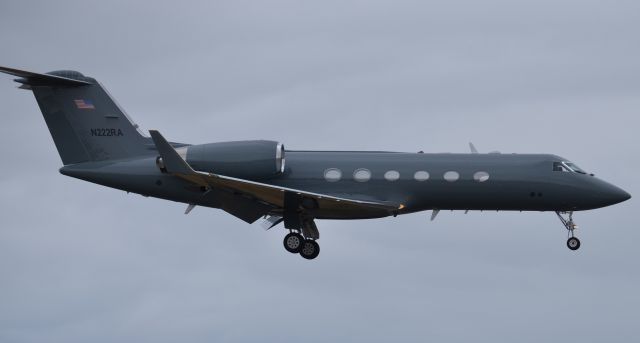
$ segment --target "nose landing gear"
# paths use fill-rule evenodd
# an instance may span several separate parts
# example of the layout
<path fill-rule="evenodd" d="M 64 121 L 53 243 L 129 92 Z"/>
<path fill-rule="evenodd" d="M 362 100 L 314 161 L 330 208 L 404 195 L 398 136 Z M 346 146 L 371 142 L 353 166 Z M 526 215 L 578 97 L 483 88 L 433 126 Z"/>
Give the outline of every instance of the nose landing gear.
<path fill-rule="evenodd" d="M 573 211 L 565 212 L 560 211 L 556 211 L 557 216 L 568 231 L 568 239 L 566 244 L 569 249 L 574 251 L 580 248 L 580 240 L 576 237 L 574 237 L 574 230 L 578 228 L 577 224 L 575 224 L 572 218 Z M 565 217 L 566 214 L 569 217 Z"/>
<path fill-rule="evenodd" d="M 581 244 L 579 239 L 575 237 L 570 237 L 567 241 L 567 247 L 571 250 L 575 250 L 579 249 L 580 245 Z"/>

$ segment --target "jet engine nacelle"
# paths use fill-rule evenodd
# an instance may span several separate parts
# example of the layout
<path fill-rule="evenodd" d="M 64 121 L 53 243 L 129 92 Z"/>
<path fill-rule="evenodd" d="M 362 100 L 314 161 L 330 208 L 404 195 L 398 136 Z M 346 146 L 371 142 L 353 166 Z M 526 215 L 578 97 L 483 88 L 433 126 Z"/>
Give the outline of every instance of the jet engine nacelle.
<path fill-rule="evenodd" d="M 261 179 L 275 176 L 284 172 L 285 164 L 285 154 L 284 145 L 278 142 L 262 140 L 255 140 L 251 141 L 243 141 L 223 142 L 189 146 L 186 150 L 186 160 L 195 170 L 213 173 L 222 175 L 248 179 Z"/>

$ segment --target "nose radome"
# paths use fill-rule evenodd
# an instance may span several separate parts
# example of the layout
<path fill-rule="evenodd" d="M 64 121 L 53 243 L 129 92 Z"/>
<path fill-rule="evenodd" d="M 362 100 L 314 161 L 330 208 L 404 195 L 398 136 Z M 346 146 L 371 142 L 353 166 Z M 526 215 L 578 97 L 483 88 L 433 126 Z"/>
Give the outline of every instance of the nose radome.
<path fill-rule="evenodd" d="M 622 189 L 612 185 L 610 185 L 610 186 L 606 193 L 611 205 L 623 202 L 631 198 L 631 195 L 627 192 Z"/>
<path fill-rule="evenodd" d="M 621 189 L 621 194 L 620 196 L 621 202 L 628 200 L 631 198 L 631 195 L 627 192 Z"/>

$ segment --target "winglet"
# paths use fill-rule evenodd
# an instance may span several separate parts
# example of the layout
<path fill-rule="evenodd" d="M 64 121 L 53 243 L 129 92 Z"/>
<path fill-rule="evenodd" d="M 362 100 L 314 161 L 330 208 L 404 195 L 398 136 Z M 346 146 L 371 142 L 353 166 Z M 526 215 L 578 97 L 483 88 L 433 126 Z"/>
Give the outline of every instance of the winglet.
<path fill-rule="evenodd" d="M 168 142 L 157 130 L 150 130 L 149 132 L 154 143 L 159 153 L 168 172 L 174 174 L 182 174 L 187 175 L 197 173 L 189 165 Z"/>

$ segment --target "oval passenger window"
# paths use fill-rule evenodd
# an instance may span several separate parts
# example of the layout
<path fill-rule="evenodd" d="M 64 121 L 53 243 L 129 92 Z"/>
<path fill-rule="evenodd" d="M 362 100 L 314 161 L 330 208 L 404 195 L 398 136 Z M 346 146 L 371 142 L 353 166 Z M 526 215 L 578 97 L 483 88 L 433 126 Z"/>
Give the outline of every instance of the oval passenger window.
<path fill-rule="evenodd" d="M 428 180 L 430 176 L 428 172 L 424 171 L 416 171 L 414 175 L 414 179 L 418 181 L 423 181 Z"/>
<path fill-rule="evenodd" d="M 353 176 L 355 180 L 356 181 L 360 182 L 364 182 L 368 181 L 371 177 L 371 173 L 368 169 L 362 168 L 361 168 L 354 171 Z"/>
<path fill-rule="evenodd" d="M 475 181 L 480 182 L 484 182 L 488 180 L 490 176 L 489 173 L 488 173 L 484 171 L 478 171 L 473 176 Z"/>
<path fill-rule="evenodd" d="M 342 176 L 342 172 L 339 169 L 335 168 L 330 168 L 326 170 L 325 169 L 324 176 L 325 180 L 329 182 L 335 182 L 340 180 Z"/>
<path fill-rule="evenodd" d="M 384 178 L 389 181 L 395 181 L 399 179 L 400 178 L 400 174 L 399 172 L 394 170 L 389 170 L 391 171 L 387 171 L 384 175 Z"/>
<path fill-rule="evenodd" d="M 449 182 L 454 182 L 458 180 L 460 176 L 458 172 L 454 171 L 447 171 L 444 175 L 444 179 Z"/>

